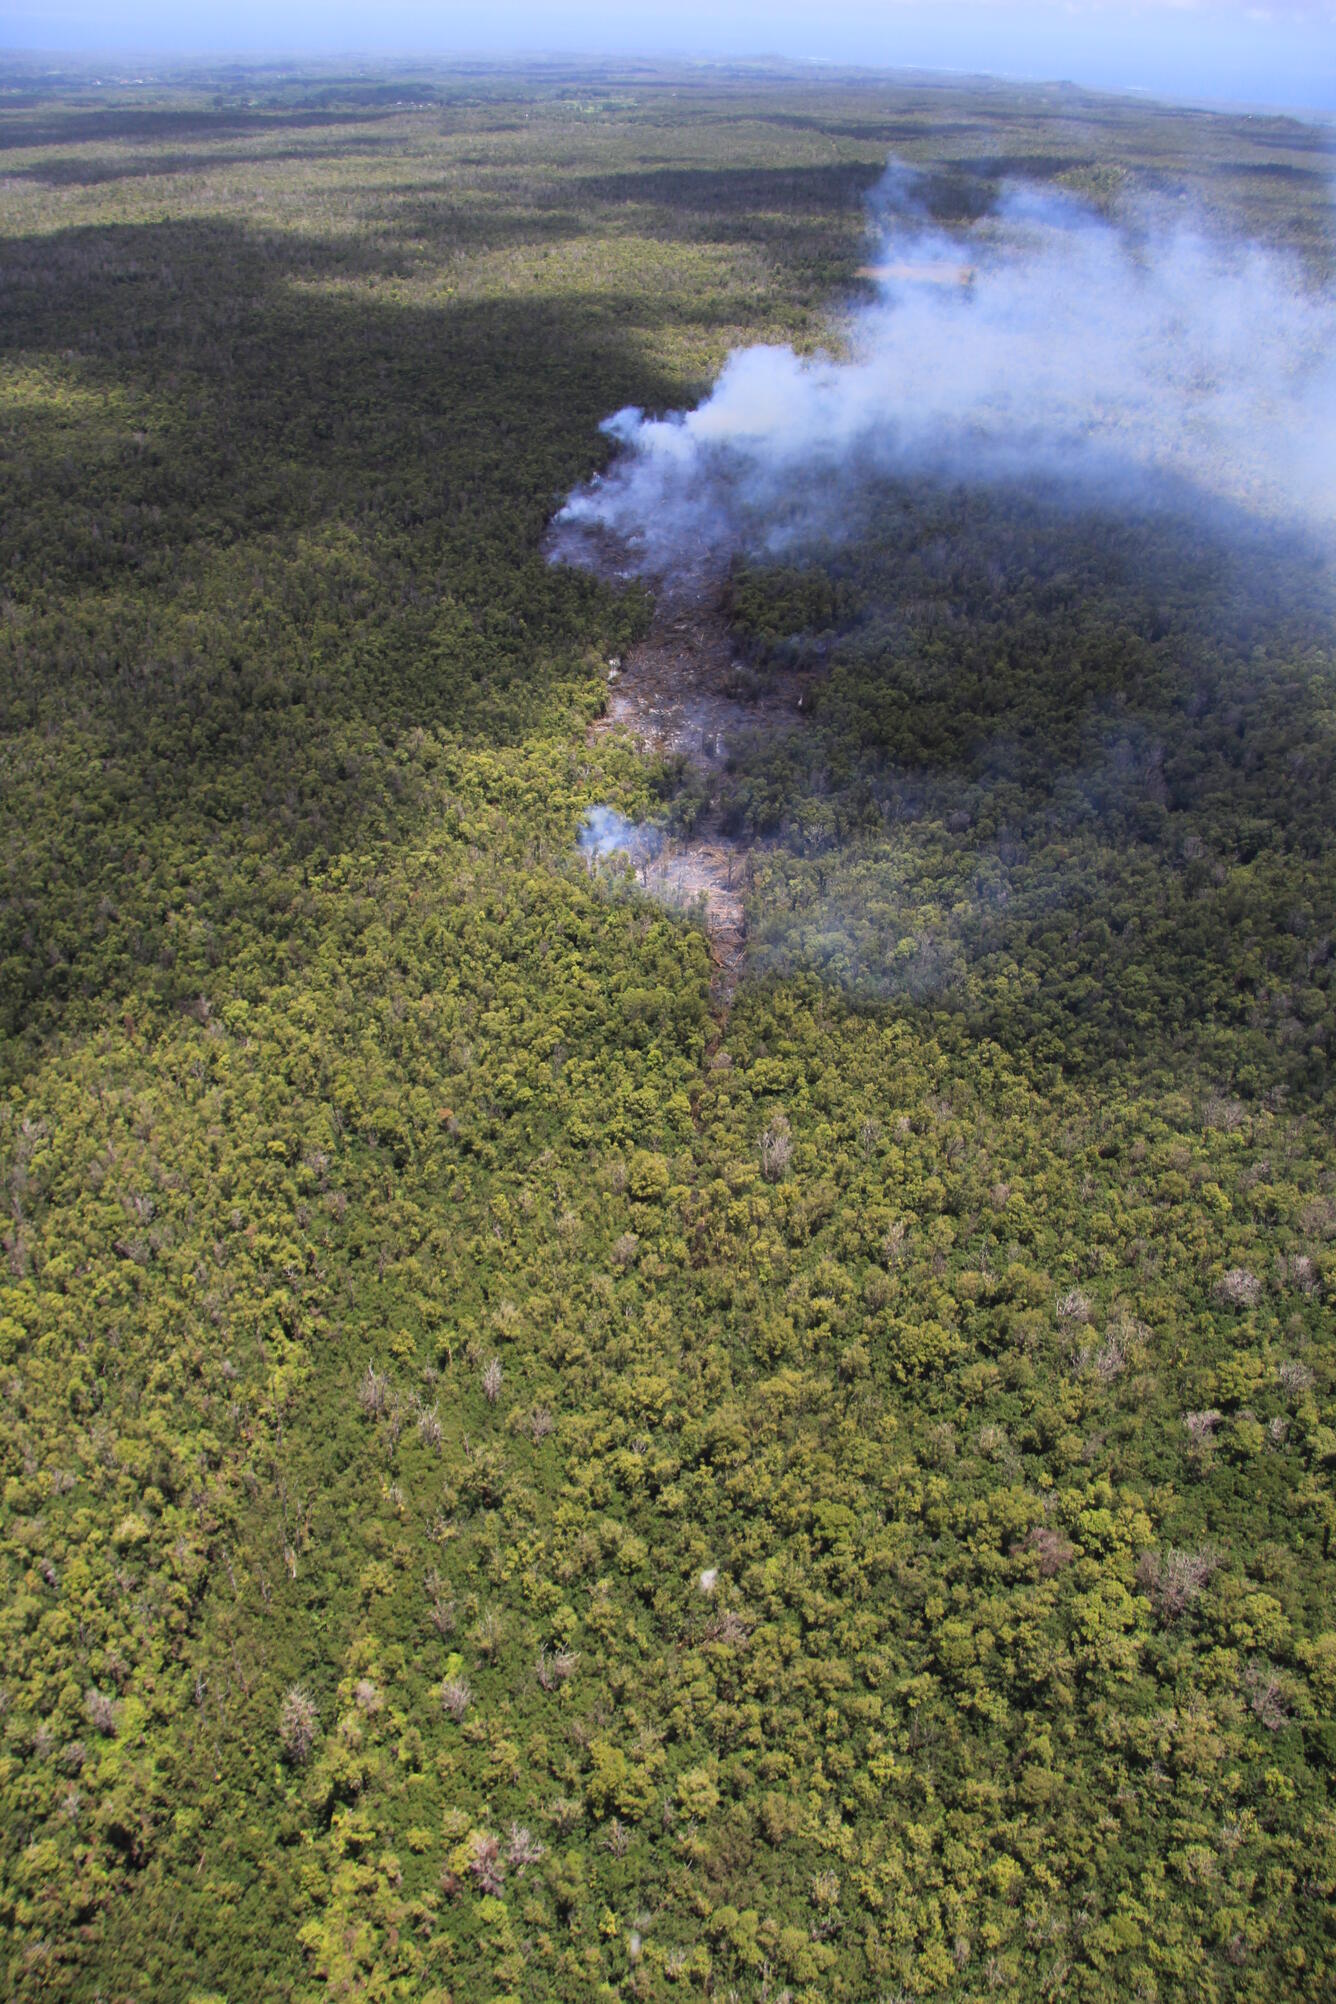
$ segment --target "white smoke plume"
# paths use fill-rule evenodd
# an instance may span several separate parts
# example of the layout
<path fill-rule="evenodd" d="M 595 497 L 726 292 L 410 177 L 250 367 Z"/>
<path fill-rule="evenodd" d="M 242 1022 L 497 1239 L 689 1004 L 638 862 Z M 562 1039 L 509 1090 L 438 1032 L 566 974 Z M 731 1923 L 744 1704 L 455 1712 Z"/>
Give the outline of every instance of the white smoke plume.
<path fill-rule="evenodd" d="M 608 474 L 575 491 L 558 517 L 556 555 L 576 560 L 607 531 L 629 546 L 632 568 L 661 573 L 735 548 L 766 552 L 847 529 L 865 483 L 879 477 L 1038 483 L 1081 502 L 1189 507 L 1211 502 L 1303 526 L 1329 543 L 1336 528 L 1336 301 L 1315 291 L 1298 263 L 1255 243 L 1228 241 L 1193 224 L 1134 218 L 1115 225 L 1075 201 L 1014 187 L 991 216 L 954 235 L 905 217 L 914 177 L 893 169 L 884 187 L 901 212 L 888 226 L 876 268 L 877 301 L 854 312 L 841 355 L 798 356 L 790 347 L 761 345 L 734 351 L 701 406 L 656 419 L 629 407 L 603 426 L 622 448 Z"/>
<path fill-rule="evenodd" d="M 599 805 L 587 810 L 578 835 L 578 845 L 582 854 L 592 862 L 623 854 L 635 865 L 640 866 L 658 854 L 663 840 L 661 832 L 650 824 L 632 822 L 610 806 Z"/>

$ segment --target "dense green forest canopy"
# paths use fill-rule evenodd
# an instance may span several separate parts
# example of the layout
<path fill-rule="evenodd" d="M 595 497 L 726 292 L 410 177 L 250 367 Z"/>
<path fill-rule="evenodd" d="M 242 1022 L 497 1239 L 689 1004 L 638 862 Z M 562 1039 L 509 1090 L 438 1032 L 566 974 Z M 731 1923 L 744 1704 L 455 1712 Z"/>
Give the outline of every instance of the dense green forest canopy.
<path fill-rule="evenodd" d="M 733 567 L 728 606 L 748 676 L 797 660 L 818 669 L 807 730 L 732 748 L 726 811 L 754 839 L 750 977 L 722 1012 L 700 928 L 586 872 L 574 836 L 592 803 L 690 823 L 694 778 L 587 729 L 606 701 L 606 663 L 645 630 L 646 596 L 544 560 L 552 511 L 604 459 L 609 411 L 690 405 L 739 343 L 834 340 L 867 251 L 864 203 L 892 151 L 926 171 L 933 214 L 964 224 L 1018 174 L 1107 207 L 1153 198 L 1293 249 L 1317 286 L 1332 275 L 1331 135 L 1302 124 L 962 81 L 556 64 L 525 70 L 0 74 L 0 1160 L 5 1182 L 0 1308 L 0 1945 L 7 1994 L 80 2000 L 761 1998 L 1329 1999 L 1336 1984 L 1332 1027 L 1334 670 L 1329 554 L 1265 527 L 1057 509 L 1041 495 L 885 485 L 841 544 Z"/>

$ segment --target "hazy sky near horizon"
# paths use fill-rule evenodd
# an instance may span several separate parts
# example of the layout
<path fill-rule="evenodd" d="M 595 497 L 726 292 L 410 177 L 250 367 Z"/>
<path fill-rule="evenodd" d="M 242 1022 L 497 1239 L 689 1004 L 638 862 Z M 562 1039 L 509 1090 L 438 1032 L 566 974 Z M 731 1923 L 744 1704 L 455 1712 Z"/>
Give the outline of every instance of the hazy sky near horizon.
<path fill-rule="evenodd" d="M 1336 111 L 1336 0 L 1022 0 L 824 0 L 639 0 L 493 0 L 486 7 L 430 0 L 207 0 L 185 9 L 178 0 L 0 0 L 0 48 L 70 54 L 393 56 L 570 53 L 690 55 L 712 58 L 766 55 L 876 67 L 918 67 L 1072 81 L 1094 87 Z"/>

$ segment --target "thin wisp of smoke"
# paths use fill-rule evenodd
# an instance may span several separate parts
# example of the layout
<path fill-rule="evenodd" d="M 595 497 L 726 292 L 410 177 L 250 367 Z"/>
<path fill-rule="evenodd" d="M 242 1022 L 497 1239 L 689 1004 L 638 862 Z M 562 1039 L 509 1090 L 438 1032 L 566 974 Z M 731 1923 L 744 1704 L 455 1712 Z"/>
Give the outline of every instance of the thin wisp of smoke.
<path fill-rule="evenodd" d="M 580 560 L 581 538 L 612 532 L 632 550 L 635 567 L 658 573 L 722 549 L 773 552 L 814 537 L 838 537 L 858 520 L 860 493 L 877 478 L 915 476 L 973 484 L 1031 482 L 1084 503 L 1186 507 L 1219 502 L 1330 536 L 1336 528 L 1336 301 L 1314 291 L 1296 262 L 1258 244 L 1224 240 L 1198 225 L 1139 217 L 1118 226 L 1075 201 L 1015 186 L 992 213 L 961 234 L 943 232 L 915 214 L 913 175 L 893 169 L 883 189 L 898 212 L 884 230 L 875 302 L 853 312 L 842 357 L 762 345 L 734 351 L 702 405 L 655 419 L 632 407 L 609 417 L 603 428 L 621 449 L 608 474 L 575 491 L 558 517 L 557 555 Z"/>

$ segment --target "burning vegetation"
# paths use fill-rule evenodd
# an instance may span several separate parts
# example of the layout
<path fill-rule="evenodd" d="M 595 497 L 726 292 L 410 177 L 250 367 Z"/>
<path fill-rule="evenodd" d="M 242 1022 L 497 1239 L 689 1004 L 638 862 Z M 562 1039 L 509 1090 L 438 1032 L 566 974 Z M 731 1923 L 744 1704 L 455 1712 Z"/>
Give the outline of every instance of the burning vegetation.
<path fill-rule="evenodd" d="M 955 82 L 551 65 L 381 76 L 251 71 L 133 83 L 11 75 L 5 100 L 0 531 L 0 1459 L 0 1993 L 36 1999 L 694 2000 L 1330 2001 L 1336 1739 L 1335 647 L 1314 475 L 1331 434 L 1295 330 L 1329 328 L 1330 135 L 1304 125 Z M 1205 480 L 1274 365 L 1276 462 L 1254 494 Z M 1180 478 L 1106 477 L 1161 392 Z M 605 553 L 588 569 L 545 561 L 550 516 L 572 491 Z M 1089 413 L 1090 369 L 1107 363 L 1105 425 L 1064 486 L 1036 472 Z M 1173 268 L 1160 229 L 1129 251 L 1124 219 L 1157 200 L 1206 218 Z M 885 263 L 970 264 L 973 286 L 890 278 L 867 300 L 868 203 Z M 1051 274 L 1056 402 L 1043 414 L 1039 284 Z M 1011 302 L 1017 399 L 1002 408 Z M 1203 407 L 1182 374 L 1215 356 Z M 1084 339 L 1116 279 L 1122 312 Z"/>

